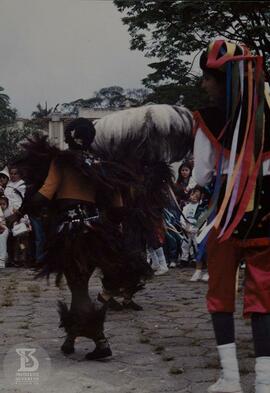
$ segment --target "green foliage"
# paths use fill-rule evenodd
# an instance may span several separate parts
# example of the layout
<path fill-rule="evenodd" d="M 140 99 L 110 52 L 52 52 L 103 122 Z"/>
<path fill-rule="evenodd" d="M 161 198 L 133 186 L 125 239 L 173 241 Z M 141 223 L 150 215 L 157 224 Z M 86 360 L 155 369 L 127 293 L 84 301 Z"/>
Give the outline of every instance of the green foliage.
<path fill-rule="evenodd" d="M 45 104 L 44 109 L 40 103 L 38 103 L 36 107 L 37 109 L 37 110 L 32 112 L 31 116 L 35 119 L 40 119 L 47 118 L 52 113 L 53 109 L 54 108 L 49 108 L 48 110 L 47 103 L 46 101 Z"/>
<path fill-rule="evenodd" d="M 161 83 L 186 84 L 187 80 L 192 78 L 190 61 L 183 60 L 183 56 L 189 55 L 195 52 L 197 54 L 207 46 L 208 42 L 219 37 L 234 41 L 243 42 L 257 54 L 263 55 L 265 60 L 265 69 L 270 76 L 270 1 L 230 1 L 226 0 L 220 1 L 195 1 L 169 0 L 160 1 L 148 0 L 113 0 L 118 10 L 124 14 L 123 23 L 127 25 L 131 38 L 131 49 L 136 49 L 144 52 L 147 57 L 157 58 L 159 60 L 149 66 L 154 70 L 144 81 L 145 86 L 150 87 L 156 86 Z"/>
<path fill-rule="evenodd" d="M 99 100 L 100 105 L 103 107 L 118 108 L 124 106 L 124 103 L 126 99 L 124 90 L 122 87 L 118 86 L 112 86 L 110 87 L 106 87 L 101 89 L 97 92 L 95 93 L 96 95 L 95 99 Z"/>
<path fill-rule="evenodd" d="M 63 107 L 67 109 L 72 113 L 76 113 L 76 109 L 79 107 L 94 108 L 100 108 L 104 109 L 108 108 L 112 108 L 116 109 L 125 107 L 128 103 L 131 106 L 137 106 L 142 104 L 145 100 L 149 92 L 146 88 L 134 89 L 125 89 L 119 86 L 111 86 L 109 87 L 105 87 L 94 93 L 94 96 L 87 99 L 81 98 L 71 102 L 63 104 Z"/>
<path fill-rule="evenodd" d="M 20 155 L 21 151 L 20 142 L 22 142 L 25 138 L 29 136 L 34 132 L 33 128 L 26 127 L 22 129 L 13 128 L 8 126 L 0 127 L 0 168 L 2 168 L 6 165 L 11 162 Z"/>
<path fill-rule="evenodd" d="M 173 105 L 180 102 L 190 109 L 190 110 L 194 110 L 209 104 L 208 98 L 204 91 L 200 87 L 200 82 L 199 78 L 195 78 L 193 81 L 185 85 L 172 84 L 167 84 L 158 86 L 153 88 L 153 92 L 148 95 L 147 99 L 151 102 L 161 104 L 166 104 Z"/>
<path fill-rule="evenodd" d="M 0 87 L 0 127 L 11 123 L 15 120 L 16 114 L 16 110 L 10 107 L 10 99 L 8 95 L 4 93 L 4 88 Z"/>

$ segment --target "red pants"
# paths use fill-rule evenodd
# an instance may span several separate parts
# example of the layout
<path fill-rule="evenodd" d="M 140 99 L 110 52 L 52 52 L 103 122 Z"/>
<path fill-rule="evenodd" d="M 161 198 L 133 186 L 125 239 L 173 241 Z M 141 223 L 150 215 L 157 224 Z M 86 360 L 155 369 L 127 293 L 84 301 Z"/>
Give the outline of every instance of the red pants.
<path fill-rule="evenodd" d="M 235 295 L 236 273 L 240 262 L 243 258 L 246 263 L 246 273 L 244 285 L 244 316 L 246 317 L 251 313 L 255 312 L 264 313 L 270 313 L 270 239 L 255 239 L 241 240 L 233 238 L 221 243 L 217 240 L 218 231 L 212 230 L 208 241 L 207 254 L 209 277 L 209 287 L 207 297 L 207 306 L 210 313 L 217 312 L 234 312 L 235 306 Z"/>

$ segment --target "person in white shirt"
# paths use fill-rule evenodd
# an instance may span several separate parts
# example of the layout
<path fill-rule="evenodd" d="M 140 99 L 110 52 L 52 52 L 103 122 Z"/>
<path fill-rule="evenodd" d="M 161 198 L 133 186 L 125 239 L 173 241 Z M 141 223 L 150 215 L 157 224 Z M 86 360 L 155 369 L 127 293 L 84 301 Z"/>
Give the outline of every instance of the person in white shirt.
<path fill-rule="evenodd" d="M 7 167 L 6 167 L 0 171 L 0 195 L 4 194 L 4 191 L 9 180 L 9 172 Z"/>
<path fill-rule="evenodd" d="M 246 259 L 246 275 L 244 285 L 244 317 L 251 317 L 252 329 L 256 361 L 255 393 L 270 393 L 270 239 L 269 235 L 270 201 L 270 133 L 270 103 L 269 86 L 264 84 L 264 73 L 262 67 L 262 57 L 252 56 L 246 47 L 220 40 L 216 40 L 208 46 L 207 51 L 202 54 L 200 64 L 203 71 L 202 87 L 206 90 L 214 105 L 194 113 L 196 132 L 194 146 L 194 167 L 191 181 L 203 187 L 215 178 L 215 188 L 207 226 L 204 233 L 208 236 L 207 243 L 207 257 L 209 276 L 207 300 L 208 310 L 211 314 L 222 370 L 222 374 L 218 381 L 208 388 L 208 393 L 242 393 L 236 352 L 233 314 L 235 307 L 235 293 L 236 275 L 240 261 Z"/>
<path fill-rule="evenodd" d="M 5 196 L 0 196 L 0 268 L 5 268 L 8 259 L 7 242 L 8 237 L 9 233 L 9 230 L 6 223 L 6 218 L 11 214 L 8 205 L 8 200 Z"/>
<path fill-rule="evenodd" d="M 28 266 L 29 261 L 30 257 L 30 241 L 29 234 L 30 236 L 31 227 L 28 215 L 25 215 L 25 217 L 21 217 L 12 224 L 11 231 L 12 237 L 9 249 L 11 259 L 13 260 L 12 264 L 15 266 Z M 26 185 L 24 181 L 21 176 L 19 169 L 15 166 L 10 166 L 9 171 L 10 179 L 5 188 L 4 193 L 9 202 L 9 212 L 10 216 L 16 213 L 21 206 L 23 202 L 25 194 L 26 189 Z M 25 231 L 18 233 L 17 231 L 17 227 L 21 231 Z M 21 225 L 18 227 L 18 224 L 23 224 Z"/>
<path fill-rule="evenodd" d="M 18 168 L 14 167 L 10 167 L 9 170 L 10 179 L 4 191 L 5 196 L 9 199 L 9 205 L 10 209 L 14 212 L 19 209 L 22 204 L 26 189 L 26 186 L 24 180 L 22 179 L 20 174 Z"/>

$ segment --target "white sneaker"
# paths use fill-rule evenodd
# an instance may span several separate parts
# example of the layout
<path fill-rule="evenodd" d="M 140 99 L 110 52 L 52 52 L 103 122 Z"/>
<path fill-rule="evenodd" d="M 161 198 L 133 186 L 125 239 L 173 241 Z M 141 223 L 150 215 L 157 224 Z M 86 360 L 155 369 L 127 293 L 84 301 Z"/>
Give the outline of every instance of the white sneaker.
<path fill-rule="evenodd" d="M 163 266 L 161 267 L 157 270 L 155 271 L 154 275 L 158 276 L 161 275 L 162 275 L 168 272 L 169 270 L 167 266 L 165 266 L 167 267 Z"/>
<path fill-rule="evenodd" d="M 208 282 L 209 278 L 209 276 L 208 272 L 207 272 L 203 274 L 201 278 L 201 281 Z"/>
<path fill-rule="evenodd" d="M 190 280 L 192 282 L 196 282 L 200 280 L 203 274 L 201 270 L 195 270 L 195 271 Z"/>
<path fill-rule="evenodd" d="M 175 268 L 176 267 L 176 263 L 175 262 L 171 262 L 169 265 L 170 268 Z"/>
<path fill-rule="evenodd" d="M 243 393 L 243 391 L 241 388 L 240 383 L 236 382 L 229 382 L 222 378 L 219 378 L 216 383 L 210 386 L 207 390 L 208 393 Z"/>
<path fill-rule="evenodd" d="M 158 264 L 156 264 L 152 263 L 151 266 L 152 270 L 156 271 L 159 270 L 160 265 Z"/>

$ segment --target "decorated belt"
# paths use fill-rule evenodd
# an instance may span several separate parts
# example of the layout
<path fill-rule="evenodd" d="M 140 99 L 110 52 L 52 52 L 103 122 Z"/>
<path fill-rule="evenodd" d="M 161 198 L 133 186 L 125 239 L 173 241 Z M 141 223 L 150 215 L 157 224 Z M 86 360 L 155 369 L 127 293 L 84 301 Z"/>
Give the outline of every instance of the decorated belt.
<path fill-rule="evenodd" d="M 100 219 L 100 214 L 98 209 L 94 205 L 80 204 L 70 206 L 60 213 L 57 220 L 57 232 L 61 232 L 66 225 L 70 230 L 74 224 L 83 224 L 90 227 L 93 225 L 91 224 L 98 222 Z"/>

